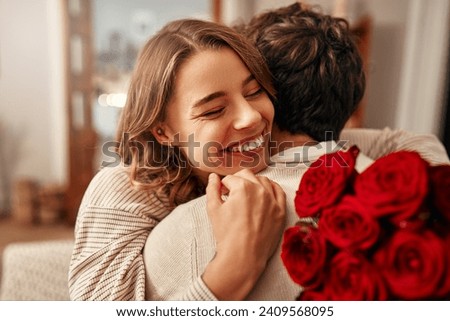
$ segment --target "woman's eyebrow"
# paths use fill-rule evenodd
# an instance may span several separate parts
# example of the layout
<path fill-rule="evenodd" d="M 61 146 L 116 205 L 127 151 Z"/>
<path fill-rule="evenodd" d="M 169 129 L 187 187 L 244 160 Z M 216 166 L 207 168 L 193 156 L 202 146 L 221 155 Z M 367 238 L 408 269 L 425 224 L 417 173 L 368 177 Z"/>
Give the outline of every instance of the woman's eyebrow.
<path fill-rule="evenodd" d="M 242 83 L 242 87 L 243 87 L 252 81 L 256 79 L 255 78 L 251 73 Z"/>
<path fill-rule="evenodd" d="M 202 98 L 195 103 L 194 103 L 192 107 L 195 108 L 199 107 L 217 98 L 222 97 L 226 95 L 225 92 L 221 91 L 219 91 L 210 94 Z"/>
<path fill-rule="evenodd" d="M 219 91 L 210 94 L 200 99 L 193 104 L 192 108 L 196 108 L 209 102 L 217 98 L 225 96 L 227 94 L 223 91 Z M 242 83 L 242 87 L 243 87 L 255 79 L 255 78 L 251 73 Z"/>

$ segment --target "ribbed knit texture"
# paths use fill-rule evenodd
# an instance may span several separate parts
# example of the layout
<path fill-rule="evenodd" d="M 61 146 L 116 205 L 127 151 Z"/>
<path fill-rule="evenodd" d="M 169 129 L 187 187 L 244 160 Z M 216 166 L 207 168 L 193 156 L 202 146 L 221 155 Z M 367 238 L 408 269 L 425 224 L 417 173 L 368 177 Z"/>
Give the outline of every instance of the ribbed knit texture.
<path fill-rule="evenodd" d="M 433 134 L 414 134 L 410 132 L 399 129 L 393 130 L 389 128 L 385 128 L 381 130 L 375 129 L 346 129 L 341 132 L 340 141 L 348 141 L 352 145 L 357 145 L 364 154 L 373 159 L 379 158 L 395 151 L 404 150 L 416 151 L 420 153 L 422 157 L 434 165 L 442 163 L 448 163 L 449 159 L 444 146 Z"/>
<path fill-rule="evenodd" d="M 145 275 L 141 251 L 152 228 L 169 213 L 167 206 L 167 200 L 162 200 L 154 194 L 144 191 L 138 191 L 132 187 L 127 169 L 122 167 L 116 168 L 106 168 L 100 171 L 92 181 L 86 192 L 81 205 L 75 228 L 75 245 L 71 261 L 69 275 L 69 282 L 70 296 L 72 300 L 143 300 L 145 296 Z"/>

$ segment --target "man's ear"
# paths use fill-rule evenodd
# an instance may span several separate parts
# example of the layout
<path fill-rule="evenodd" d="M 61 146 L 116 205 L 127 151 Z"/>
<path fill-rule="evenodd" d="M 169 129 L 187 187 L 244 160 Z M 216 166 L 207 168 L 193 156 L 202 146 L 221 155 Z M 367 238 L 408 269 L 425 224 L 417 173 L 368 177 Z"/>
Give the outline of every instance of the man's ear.
<path fill-rule="evenodd" d="M 171 136 L 168 129 L 162 124 L 159 125 L 154 127 L 151 131 L 152 134 L 161 145 L 166 145 L 166 146 L 170 145 L 172 140 L 173 140 L 172 134 Z"/>

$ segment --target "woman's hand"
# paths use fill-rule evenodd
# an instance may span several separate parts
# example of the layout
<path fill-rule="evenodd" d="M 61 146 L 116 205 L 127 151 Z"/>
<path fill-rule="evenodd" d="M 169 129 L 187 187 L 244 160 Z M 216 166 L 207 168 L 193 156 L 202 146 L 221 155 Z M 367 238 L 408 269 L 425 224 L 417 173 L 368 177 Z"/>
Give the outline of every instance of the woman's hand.
<path fill-rule="evenodd" d="M 227 176 L 220 181 L 219 176 L 215 174 L 210 174 L 207 190 L 207 209 L 216 241 L 216 255 L 206 268 L 202 278 L 210 289 L 220 300 L 241 300 L 245 298 L 253 287 L 265 267 L 267 262 L 279 244 L 285 223 L 285 193 L 279 185 L 265 177 L 254 175 L 251 171 L 246 169 L 235 174 Z M 226 201 L 222 199 L 222 190 L 228 190 Z"/>

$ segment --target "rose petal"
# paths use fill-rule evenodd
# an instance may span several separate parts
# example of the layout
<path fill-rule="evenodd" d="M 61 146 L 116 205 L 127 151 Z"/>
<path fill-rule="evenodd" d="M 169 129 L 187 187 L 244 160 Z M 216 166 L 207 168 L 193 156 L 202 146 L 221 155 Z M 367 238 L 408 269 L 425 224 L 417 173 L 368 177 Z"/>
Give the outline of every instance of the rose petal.
<path fill-rule="evenodd" d="M 356 147 L 348 151 L 341 151 L 334 153 L 323 155 L 315 162 L 311 166 L 304 174 L 300 182 L 294 201 L 297 214 L 302 217 L 318 216 L 324 208 L 334 205 L 352 181 L 353 176 L 356 175 L 355 168 L 354 170 L 357 153 Z"/>
<path fill-rule="evenodd" d="M 380 232 L 379 222 L 372 217 L 358 199 L 353 196 L 344 196 L 342 200 L 337 206 L 324 210 L 319 220 L 319 227 L 324 237 L 337 247 L 342 249 L 346 248 L 351 250 L 360 249 L 365 250 L 372 246 L 378 239 Z"/>
<path fill-rule="evenodd" d="M 430 183 L 430 189 L 433 197 L 432 198 L 434 204 L 444 219 L 448 222 L 450 222 L 450 165 L 441 165 L 439 166 L 435 166 L 429 167 Z"/>
<path fill-rule="evenodd" d="M 307 290 L 303 290 L 300 294 L 296 299 L 296 300 L 301 301 L 328 301 L 329 297 L 327 293 L 322 289 L 317 289 L 311 290 L 305 289 Z"/>
<path fill-rule="evenodd" d="M 305 287 L 314 287 L 318 285 L 322 278 L 322 271 L 327 255 L 326 244 L 325 240 L 321 235 L 317 229 L 311 227 L 295 226 L 285 230 L 282 245 L 281 258 L 289 274 L 293 281 Z"/>
<path fill-rule="evenodd" d="M 428 182 L 427 163 L 416 152 L 404 151 L 393 153 L 379 159 L 370 166 L 355 179 L 355 191 L 356 195 L 368 208 L 375 217 L 390 216 L 390 220 L 397 225 L 417 214 L 428 192 Z"/>
<path fill-rule="evenodd" d="M 372 265 L 364 256 L 345 251 L 341 251 L 335 255 L 330 264 L 331 266 L 330 273 L 326 283 L 328 292 L 330 296 L 331 300 L 387 300 L 387 293 L 384 281 L 376 266 Z"/>
<path fill-rule="evenodd" d="M 409 230 L 397 230 L 390 240 L 382 247 L 378 251 L 375 255 L 375 260 L 383 274 L 390 290 L 397 298 L 402 299 L 420 300 L 429 298 L 436 294 L 438 287 L 443 275 L 446 264 L 446 259 L 443 241 L 430 230 L 425 230 L 420 233 L 415 233 Z"/>

